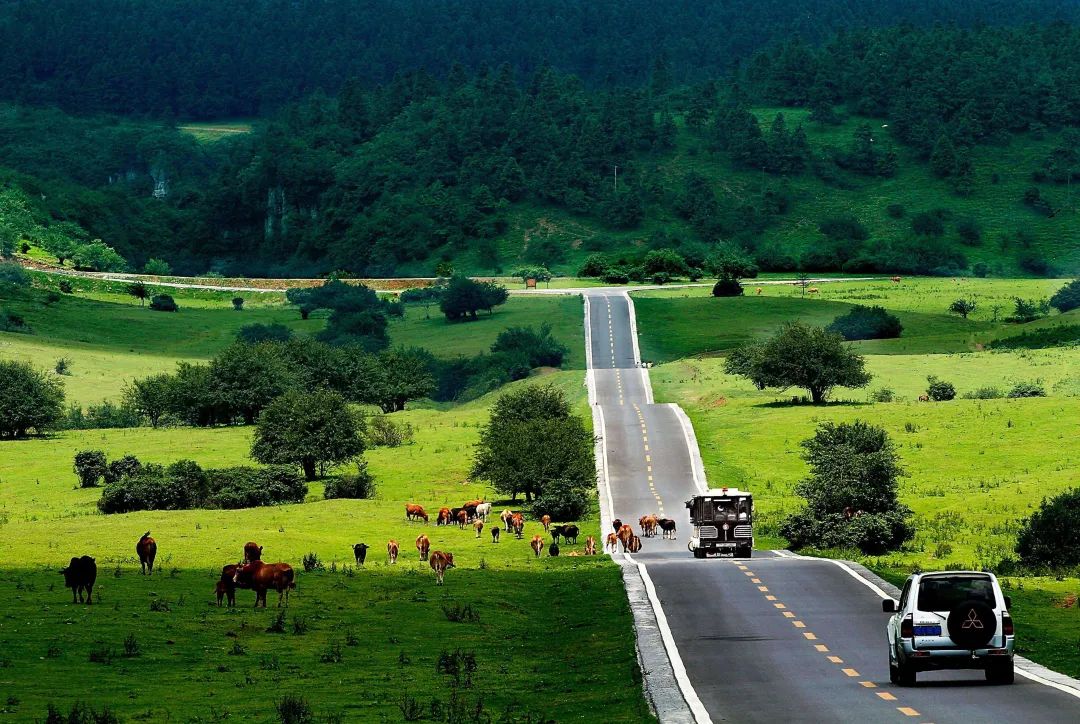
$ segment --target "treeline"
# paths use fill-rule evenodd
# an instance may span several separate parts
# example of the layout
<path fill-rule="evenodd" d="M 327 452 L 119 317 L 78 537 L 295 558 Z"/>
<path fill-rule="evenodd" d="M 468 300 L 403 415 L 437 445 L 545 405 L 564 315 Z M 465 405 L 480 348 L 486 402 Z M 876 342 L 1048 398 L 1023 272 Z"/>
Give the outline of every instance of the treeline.
<path fill-rule="evenodd" d="M 798 36 L 815 43 L 842 28 L 902 24 L 1013 24 L 1079 16 L 1074 0 L 881 0 L 872 4 L 850 0 L 738 0 L 726 2 L 627 0 L 582 3 L 575 0 L 380 0 L 358 3 L 347 0 L 248 0 L 226 3 L 198 0 L 148 3 L 137 0 L 32 0 L 5 3 L 0 11 L 0 97 L 25 103 L 59 106 L 71 112 L 211 118 L 263 115 L 317 91 L 336 93 L 351 76 L 371 84 L 390 83 L 399 72 L 425 68 L 444 74 L 455 62 L 475 70 L 508 62 L 525 75 L 548 63 L 593 85 L 679 82 L 722 75 L 759 48 L 781 37 Z"/>

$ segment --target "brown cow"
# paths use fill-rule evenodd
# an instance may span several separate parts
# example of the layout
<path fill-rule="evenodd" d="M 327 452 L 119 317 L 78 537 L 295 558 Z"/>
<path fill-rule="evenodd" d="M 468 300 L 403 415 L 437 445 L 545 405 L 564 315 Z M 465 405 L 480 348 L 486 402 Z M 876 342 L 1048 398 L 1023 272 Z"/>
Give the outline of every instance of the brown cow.
<path fill-rule="evenodd" d="M 540 521 L 545 531 L 548 531 L 551 523 L 551 516 L 546 514 L 541 517 Z"/>
<path fill-rule="evenodd" d="M 95 559 L 86 555 L 71 558 L 69 566 L 59 571 L 65 578 L 65 586 L 71 588 L 73 597 L 73 603 L 82 603 L 84 590 L 86 594 L 85 604 L 92 605 L 92 592 L 96 579 L 97 571 Z"/>
<path fill-rule="evenodd" d="M 244 555 L 243 562 L 248 563 L 261 560 L 261 556 L 263 549 L 263 547 L 254 542 L 250 541 L 244 545 Z"/>
<path fill-rule="evenodd" d="M 393 539 L 389 539 L 387 546 L 388 558 L 389 564 L 396 564 L 399 551 L 399 545 L 397 541 Z"/>
<path fill-rule="evenodd" d="M 420 560 L 427 560 L 430 547 L 430 539 L 425 535 L 421 534 L 416 540 L 415 544 L 420 556 Z"/>
<path fill-rule="evenodd" d="M 455 567 L 452 553 L 439 551 L 432 551 L 429 563 L 436 575 L 437 579 L 437 585 L 443 585 L 444 574 L 447 569 Z"/>
<path fill-rule="evenodd" d="M 152 575 L 154 561 L 156 557 L 157 548 L 156 541 L 150 535 L 150 531 L 146 531 L 136 545 L 136 551 L 140 562 L 142 575 Z"/>
<path fill-rule="evenodd" d="M 584 551 L 585 555 L 597 555 L 596 543 L 596 539 L 592 536 L 587 536 L 585 543 L 585 549 Z"/>
<path fill-rule="evenodd" d="M 271 587 L 279 593 L 278 607 L 282 606 L 282 600 L 288 607 L 289 592 L 296 588 L 293 569 L 288 563 L 265 563 L 261 561 L 256 561 L 238 567 L 234 575 L 234 583 L 239 586 L 253 589 L 256 593 L 256 609 L 261 601 L 265 609 L 267 592 Z"/>
<path fill-rule="evenodd" d="M 757 287 L 756 290 L 756 295 L 761 295 L 763 291 L 762 287 Z"/>
<path fill-rule="evenodd" d="M 894 276 L 889 279 L 894 283 L 898 283 L 902 280 L 900 276 Z"/>
<path fill-rule="evenodd" d="M 806 289 L 806 292 L 810 294 L 816 294 L 820 292 L 820 289 L 816 287 L 811 287 Z"/>
<path fill-rule="evenodd" d="M 623 524 L 618 531 L 618 538 L 622 545 L 624 554 L 627 550 L 631 539 L 634 535 L 632 529 L 629 525 Z"/>
<path fill-rule="evenodd" d="M 605 549 L 609 548 L 611 553 L 616 552 L 619 539 L 615 533 L 609 533 L 607 536 Z"/>
<path fill-rule="evenodd" d="M 545 543 L 541 536 L 537 534 L 533 536 L 530 545 L 536 556 L 539 558 L 544 547 Z"/>
<path fill-rule="evenodd" d="M 407 520 L 422 519 L 426 523 L 428 523 L 429 519 L 428 515 L 422 506 L 415 504 L 407 503 L 405 506 Z"/>
<path fill-rule="evenodd" d="M 500 515 L 500 518 L 502 521 L 506 532 L 510 532 L 512 529 L 511 524 L 513 513 L 509 509 L 505 509 Z"/>
<path fill-rule="evenodd" d="M 477 518 L 473 525 L 476 532 L 476 537 L 478 540 L 481 536 L 484 525 L 483 521 Z"/>
<path fill-rule="evenodd" d="M 514 513 L 511 520 L 514 532 L 517 539 L 522 539 L 523 535 L 524 521 L 524 516 L 520 513 Z"/>
<path fill-rule="evenodd" d="M 929 402 L 930 400 L 929 396 L 925 394 L 918 397 L 918 401 L 923 402 Z"/>
<path fill-rule="evenodd" d="M 630 553 L 636 553 L 640 551 L 642 546 L 641 539 L 636 535 L 632 535 L 629 544 L 628 549 Z"/>
<path fill-rule="evenodd" d="M 469 514 L 465 508 L 463 508 L 458 511 L 457 516 L 457 521 L 459 529 L 463 529 L 467 523 L 470 518 Z"/>
<path fill-rule="evenodd" d="M 437 526 L 442 526 L 444 525 L 449 526 L 451 523 L 450 508 L 446 507 L 441 507 L 437 515 Z"/>
<path fill-rule="evenodd" d="M 235 596 L 236 584 L 234 580 L 237 566 L 230 564 L 223 567 L 220 577 L 216 584 L 215 590 L 218 608 L 222 605 L 222 601 L 227 598 L 227 606 L 230 608 L 235 607 Z"/>

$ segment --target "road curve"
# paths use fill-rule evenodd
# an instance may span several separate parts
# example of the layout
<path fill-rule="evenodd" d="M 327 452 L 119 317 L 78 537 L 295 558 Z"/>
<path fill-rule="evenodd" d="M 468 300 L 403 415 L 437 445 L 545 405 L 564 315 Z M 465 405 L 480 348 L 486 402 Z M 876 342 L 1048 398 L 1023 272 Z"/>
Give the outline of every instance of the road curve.
<path fill-rule="evenodd" d="M 753 559 L 693 559 L 686 547 L 690 524 L 683 503 L 705 484 L 688 420 L 674 404 L 654 404 L 647 371 L 639 367 L 632 303 L 624 290 L 585 289 L 590 398 L 601 422 L 603 485 L 610 493 L 610 505 L 602 494 L 605 525 L 615 516 L 637 528 L 637 518 L 646 513 L 663 514 L 678 521 L 678 540 L 647 539 L 633 561 L 644 566 L 653 585 L 685 676 L 680 689 L 704 707 L 694 717 L 702 721 L 776 722 L 780 721 L 1059 722 L 1080 720 L 1080 699 L 1065 685 L 1059 690 L 1019 674 L 1013 686 L 989 686 L 979 671 L 921 674 L 917 687 L 901 688 L 889 683 L 885 634 L 886 615 L 881 612 L 881 594 L 854 570 L 830 560 L 795 557 L 786 552 L 755 551 Z M 659 650 L 642 652 L 644 656 L 663 656 Z"/>

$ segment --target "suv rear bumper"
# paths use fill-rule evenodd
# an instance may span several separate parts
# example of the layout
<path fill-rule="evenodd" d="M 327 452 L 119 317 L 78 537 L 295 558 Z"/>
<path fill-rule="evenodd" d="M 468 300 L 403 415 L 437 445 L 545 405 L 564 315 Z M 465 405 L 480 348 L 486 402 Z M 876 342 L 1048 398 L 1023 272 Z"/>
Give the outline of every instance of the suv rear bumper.
<path fill-rule="evenodd" d="M 1011 660 L 1014 654 L 1014 639 L 1008 636 L 1005 647 L 990 647 L 973 650 L 961 649 L 945 649 L 913 648 L 910 643 L 905 641 L 902 646 L 901 661 L 919 671 L 953 669 L 985 669 L 996 662 L 1003 662 Z"/>

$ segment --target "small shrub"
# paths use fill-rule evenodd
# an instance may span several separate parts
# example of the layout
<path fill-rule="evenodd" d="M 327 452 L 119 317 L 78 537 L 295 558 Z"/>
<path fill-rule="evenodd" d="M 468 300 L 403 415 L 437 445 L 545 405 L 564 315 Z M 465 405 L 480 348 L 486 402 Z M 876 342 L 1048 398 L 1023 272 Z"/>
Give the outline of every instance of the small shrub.
<path fill-rule="evenodd" d="M 277 711 L 281 724 L 310 724 L 315 721 L 314 714 L 310 706 L 306 700 L 300 696 L 286 695 L 277 703 Z"/>
<path fill-rule="evenodd" d="M 260 342 L 288 342 L 293 336 L 291 329 L 279 323 L 266 324 L 258 323 L 243 325 L 237 334 L 237 340 L 251 344 L 256 344 Z"/>
<path fill-rule="evenodd" d="M 286 629 L 286 611 L 279 611 L 274 621 L 266 628 L 266 633 L 285 633 Z"/>
<path fill-rule="evenodd" d="M 344 659 L 340 643 L 336 642 L 331 642 L 320 656 L 320 661 L 323 663 L 331 663 L 335 664 L 342 663 Z"/>
<path fill-rule="evenodd" d="M 871 392 L 870 397 L 871 401 L 879 403 L 889 403 L 895 401 L 895 395 L 893 389 L 886 387 L 882 387 Z"/>
<path fill-rule="evenodd" d="M 1012 387 L 1007 394 L 1008 398 L 1046 397 L 1047 393 L 1041 381 L 1033 382 L 1019 382 Z"/>
<path fill-rule="evenodd" d="M 31 329 L 26 323 L 24 318 L 17 314 L 0 311 L 0 331 L 19 333 L 30 333 Z"/>
<path fill-rule="evenodd" d="M 360 639 L 355 630 L 350 628 L 345 631 L 344 640 L 346 646 L 354 647 L 360 645 Z"/>
<path fill-rule="evenodd" d="M 385 415 L 376 415 L 368 419 L 367 430 L 367 439 L 372 447 L 397 447 L 413 443 L 414 429 L 408 422 L 395 423 L 391 418 Z"/>
<path fill-rule="evenodd" d="M 130 633 L 124 640 L 124 656 L 129 658 L 141 656 L 141 650 L 138 642 L 134 634 Z"/>
<path fill-rule="evenodd" d="M 532 506 L 533 515 L 538 519 L 545 514 L 550 515 L 553 520 L 566 521 L 580 520 L 586 515 L 590 507 L 593 493 L 575 485 L 572 480 L 558 479 L 549 482 L 544 488 L 541 494 L 534 499 Z"/>
<path fill-rule="evenodd" d="M 671 281 L 671 275 L 666 272 L 657 272 L 651 276 L 650 280 L 653 284 L 658 285 L 663 285 Z"/>
<path fill-rule="evenodd" d="M 953 553 L 953 546 L 946 542 L 939 542 L 936 546 L 932 557 L 939 559 L 945 559 Z"/>
<path fill-rule="evenodd" d="M 1019 297 L 1014 297 L 1014 314 L 1010 321 L 1022 323 L 1027 323 L 1038 319 L 1046 315 L 1049 310 L 1049 300 L 1026 300 Z"/>
<path fill-rule="evenodd" d="M 1047 566 L 1057 568 L 1074 567 L 1080 564 L 1080 489 L 1071 489 L 1043 502 L 1038 509 L 1023 525 L 1017 539 L 1016 548 L 1022 563 L 1028 566 Z"/>
<path fill-rule="evenodd" d="M 277 655 L 269 654 L 271 655 L 264 654 L 259 657 L 259 669 L 266 671 L 278 671 L 280 668 L 280 661 Z"/>
<path fill-rule="evenodd" d="M 926 393 L 929 398 L 934 401 L 948 401 L 953 400 L 956 396 L 956 391 L 954 385 L 948 382 L 939 380 L 936 376 L 927 376 L 928 385 Z"/>
<path fill-rule="evenodd" d="M 124 478 L 137 475 L 142 469 L 142 463 L 133 455 L 125 455 L 125 456 L 108 464 L 107 468 L 104 474 L 104 482 L 108 485 L 118 482 Z"/>
<path fill-rule="evenodd" d="M 46 651 L 45 658 L 49 659 L 53 659 L 58 658 L 62 655 L 62 650 L 56 644 L 52 644 L 48 646 Z"/>
<path fill-rule="evenodd" d="M 86 450 L 75 453 L 74 461 L 74 470 L 80 482 L 81 487 L 95 487 L 107 471 L 107 465 L 105 453 L 99 450 Z"/>
<path fill-rule="evenodd" d="M 886 210 L 888 215 L 892 218 L 897 219 L 903 218 L 905 216 L 906 210 L 902 204 L 893 203 L 888 205 Z"/>
<path fill-rule="evenodd" d="M 442 610 L 447 620 L 451 622 L 459 623 L 480 624 L 480 619 L 479 612 L 472 608 L 471 604 L 464 604 L 456 603 L 452 606 L 445 604 L 442 605 Z"/>
<path fill-rule="evenodd" d="M 245 302 L 244 298 L 240 297 L 234 297 L 231 301 L 234 311 L 242 311 Z"/>
<path fill-rule="evenodd" d="M 74 288 L 70 281 L 65 279 L 58 282 L 58 288 L 60 292 L 65 294 L 69 294 L 73 293 Z"/>
<path fill-rule="evenodd" d="M 835 241 L 845 240 L 866 241 L 869 237 L 869 232 L 863 224 L 852 216 L 839 216 L 824 219 L 819 224 L 819 230 L 827 237 Z"/>
<path fill-rule="evenodd" d="M 149 608 L 150 612 L 171 612 L 171 607 L 167 599 L 161 598 L 155 598 L 150 601 Z"/>
<path fill-rule="evenodd" d="M 404 721 L 419 721 L 424 718 L 424 708 L 417 699 L 405 693 L 398 700 L 397 705 Z"/>
<path fill-rule="evenodd" d="M 170 295 L 166 294 L 160 294 L 152 297 L 150 307 L 150 309 L 157 311 L 170 312 L 175 312 L 179 310 L 178 306 Z"/>
<path fill-rule="evenodd" d="M 630 280 L 628 273 L 622 268 L 608 268 L 602 274 L 601 279 L 607 284 L 627 284 Z"/>
<path fill-rule="evenodd" d="M 56 374 L 65 376 L 70 374 L 71 362 L 67 357 L 60 357 L 55 361 L 54 368 Z"/>
<path fill-rule="evenodd" d="M 982 242 L 982 229 L 978 221 L 970 217 L 964 217 L 956 221 L 955 227 L 962 244 L 969 246 L 979 246 Z"/>
<path fill-rule="evenodd" d="M 376 487 L 373 476 L 368 472 L 366 460 L 358 464 L 358 472 L 354 474 L 343 474 L 337 478 L 327 479 L 324 483 L 324 498 L 329 499 L 370 499 L 375 497 Z"/>
<path fill-rule="evenodd" d="M 230 650 L 228 651 L 228 655 L 233 656 L 243 656 L 247 654 L 246 648 L 240 644 L 240 642 L 234 640 L 233 644 Z"/>
<path fill-rule="evenodd" d="M 992 386 L 984 386 L 963 394 L 963 398 L 968 399 L 977 399 L 981 400 L 990 399 L 998 399 L 1003 397 L 1003 393 L 999 388 Z"/>
<path fill-rule="evenodd" d="M 63 296 L 59 293 L 54 291 L 49 291 L 46 295 L 45 305 L 48 306 L 55 304 L 61 300 Z"/>
<path fill-rule="evenodd" d="M 97 663 L 110 665 L 116 657 L 115 651 L 108 646 L 100 645 L 90 650 L 88 658 L 91 663 Z"/>
<path fill-rule="evenodd" d="M 294 635 L 303 635 L 307 633 L 309 629 L 309 624 L 305 618 L 298 616 L 294 616 L 292 619 L 292 631 Z"/>
<path fill-rule="evenodd" d="M 744 290 L 738 279 L 730 277 L 722 277 L 716 281 L 712 289 L 712 295 L 715 297 L 730 297 L 741 296 Z"/>
<path fill-rule="evenodd" d="M 918 235 L 939 237 L 944 234 L 944 225 L 940 215 L 932 212 L 922 212 L 912 217 L 911 224 L 912 230 Z"/>
<path fill-rule="evenodd" d="M 841 334 L 846 340 L 887 339 L 900 337 L 903 327 L 897 317 L 880 306 L 870 306 L 856 305 L 847 313 L 837 317 L 825 329 Z"/>
<path fill-rule="evenodd" d="M 304 555 L 302 559 L 302 562 L 305 572 L 311 572 L 317 570 L 321 570 L 325 567 L 323 563 L 315 552 L 311 552 Z"/>

